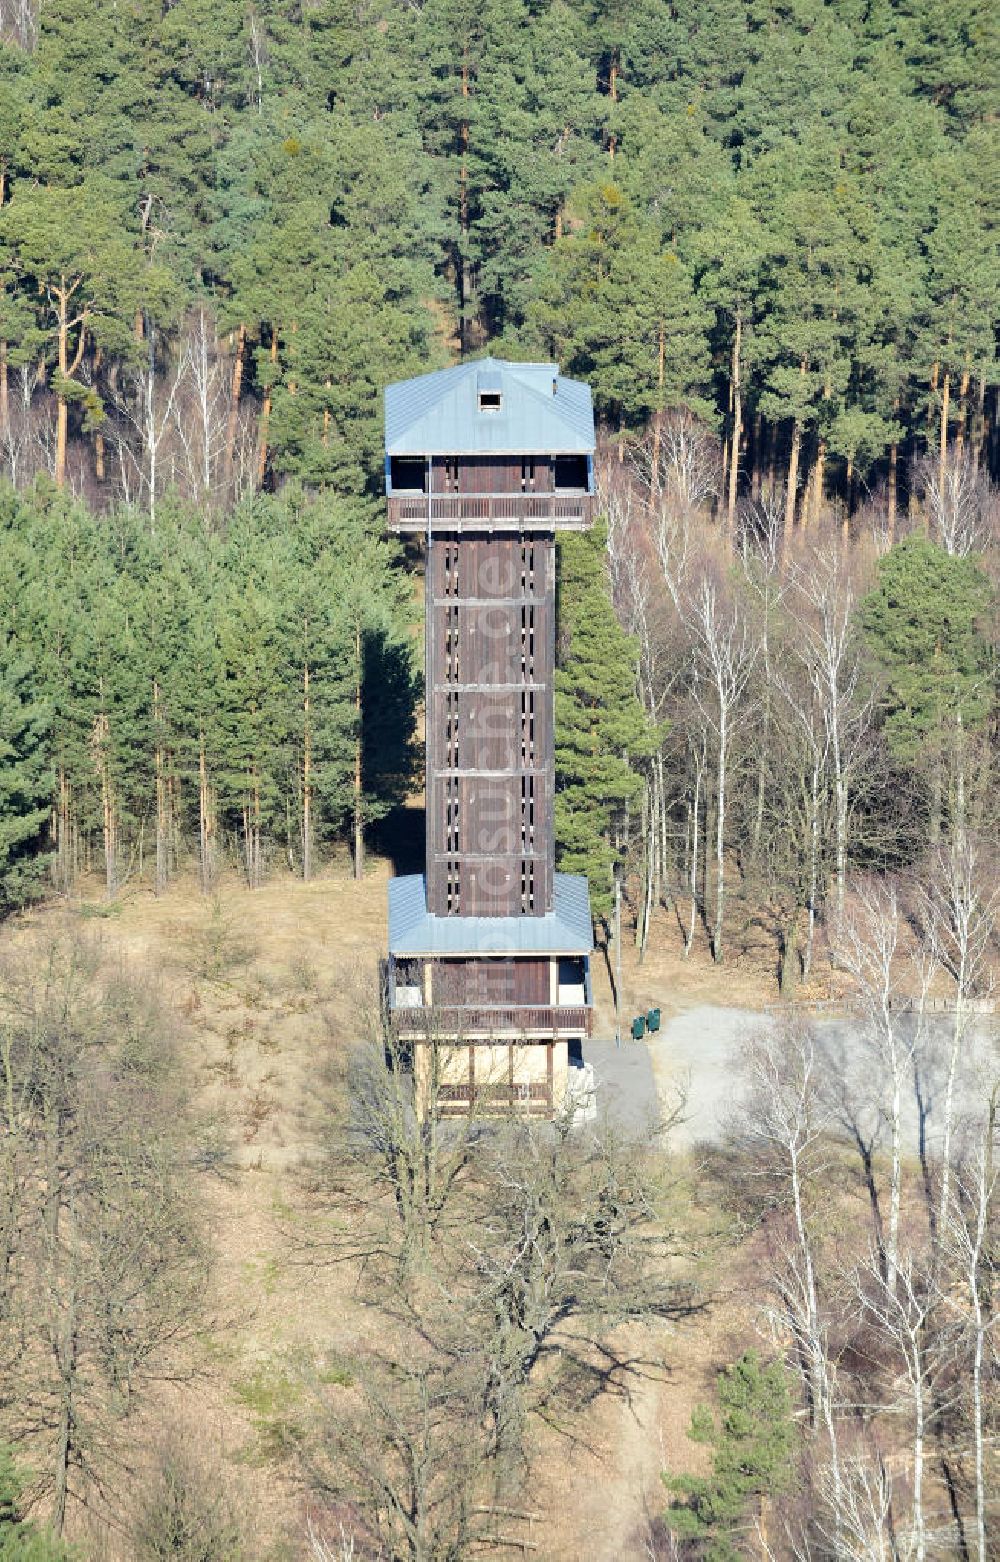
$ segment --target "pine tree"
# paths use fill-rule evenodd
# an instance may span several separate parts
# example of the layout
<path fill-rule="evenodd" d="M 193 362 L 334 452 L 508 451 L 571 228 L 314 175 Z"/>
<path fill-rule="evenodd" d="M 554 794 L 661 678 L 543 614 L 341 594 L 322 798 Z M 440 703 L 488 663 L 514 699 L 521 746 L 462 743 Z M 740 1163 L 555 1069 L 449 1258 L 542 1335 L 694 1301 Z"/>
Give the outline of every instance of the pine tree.
<path fill-rule="evenodd" d="M 966 826 L 973 769 L 969 750 L 996 705 L 995 669 L 985 622 L 995 596 L 989 580 L 976 559 L 949 556 L 944 549 L 919 536 L 910 536 L 887 553 L 879 563 L 877 586 L 859 606 L 859 618 L 880 677 L 884 728 L 890 752 L 924 778 L 927 791 L 927 833 L 931 843 L 937 842 L 945 822 L 959 839 Z"/>
<path fill-rule="evenodd" d="M 52 781 L 49 711 L 35 693 L 34 671 L 29 656 L 10 633 L 0 633 L 0 914 L 40 893 L 47 860 L 43 845 L 51 811 Z"/>
<path fill-rule="evenodd" d="M 564 536 L 559 543 L 558 630 L 558 665 L 555 688 L 555 833 L 560 870 L 588 875 L 594 914 L 607 924 L 614 904 L 615 881 L 624 868 L 628 814 L 641 797 L 642 779 L 636 767 L 649 750 L 652 736 L 636 692 L 637 647 L 619 626 L 610 600 L 605 570 L 606 528 L 599 523 L 588 534 Z"/>
<path fill-rule="evenodd" d="M 690 272 L 672 249 L 664 249 L 657 225 L 641 221 L 628 198 L 616 184 L 606 183 L 577 193 L 575 229 L 553 247 L 540 272 L 538 289 L 523 334 L 528 345 L 538 342 L 569 370 L 591 379 L 597 408 L 621 425 L 640 426 L 652 413 L 683 404 L 700 411 L 709 411 L 704 395 L 709 382 L 708 309 L 696 296 Z"/>
<path fill-rule="evenodd" d="M 262 885 L 266 866 L 265 847 L 278 831 L 286 774 L 286 744 L 291 718 L 284 683 L 282 604 L 265 572 L 269 559 L 255 577 L 241 579 L 231 570 L 216 608 L 220 681 L 217 692 L 216 738 L 218 792 L 225 817 L 238 842 L 246 883 L 254 890 Z"/>
<path fill-rule="evenodd" d="M 427 301 L 437 290 L 429 268 L 418 259 L 419 193 L 408 187 L 389 135 L 377 126 L 358 127 L 338 113 L 328 135 L 288 136 L 270 149 L 266 170 L 273 215 L 257 224 L 258 233 L 232 266 L 236 297 L 229 308 L 258 342 L 255 376 L 264 394 L 259 475 L 262 482 L 270 468 L 315 483 L 334 483 L 340 492 L 359 492 L 381 480 L 382 461 L 380 419 L 382 391 L 387 381 L 420 371 L 430 353 Z"/>
<path fill-rule="evenodd" d="M 699 1406 L 693 1413 L 688 1436 L 695 1442 L 707 1444 L 713 1449 L 713 1468 L 711 1476 L 663 1475 L 667 1490 L 678 1494 L 665 1513 L 667 1525 L 679 1539 L 700 1542 L 698 1554 L 708 1562 L 736 1562 L 743 1553 L 737 1541 L 746 1524 L 751 1503 L 780 1493 L 789 1487 L 795 1438 L 786 1375 L 780 1363 L 764 1366 L 752 1350 L 718 1375 L 718 1392 L 721 1414 L 718 1424 L 707 1407 Z"/>
<path fill-rule="evenodd" d="M 879 562 L 877 586 L 859 607 L 859 620 L 883 679 L 882 698 L 887 737 L 894 755 L 910 761 L 958 719 L 968 731 L 983 723 L 995 698 L 985 620 L 993 595 L 989 580 L 976 559 L 950 557 L 943 548 L 919 536 L 910 536 L 890 550 Z"/>
<path fill-rule="evenodd" d="M 52 385 L 57 405 L 56 484 L 65 485 L 70 404 L 82 405 L 86 416 L 98 417 L 101 405 L 96 393 L 79 376 L 89 340 L 126 355 L 132 344 L 132 324 L 144 290 L 144 268 L 107 182 L 95 177 L 70 188 L 19 185 L 10 204 L 0 214 L 0 247 L 8 246 L 19 275 L 32 280 L 37 290 L 39 327 L 46 335 L 46 357 L 53 367 Z"/>
<path fill-rule="evenodd" d="M 821 490 L 826 452 L 850 392 L 855 363 L 870 341 L 873 301 L 866 279 L 878 265 L 877 236 L 857 186 L 840 171 L 837 146 L 825 129 L 804 136 L 800 145 L 788 141 L 756 163 L 752 183 L 755 203 L 767 230 L 767 248 L 762 270 L 761 316 L 751 355 L 760 384 L 756 405 L 773 424 L 786 419 L 790 425 L 785 514 L 787 528 L 795 518 L 805 436 L 815 431 L 818 443 L 816 485 Z M 870 454 L 882 448 L 886 438 L 881 424 L 868 444 Z M 859 450 L 863 433 L 854 424 L 847 432 Z"/>

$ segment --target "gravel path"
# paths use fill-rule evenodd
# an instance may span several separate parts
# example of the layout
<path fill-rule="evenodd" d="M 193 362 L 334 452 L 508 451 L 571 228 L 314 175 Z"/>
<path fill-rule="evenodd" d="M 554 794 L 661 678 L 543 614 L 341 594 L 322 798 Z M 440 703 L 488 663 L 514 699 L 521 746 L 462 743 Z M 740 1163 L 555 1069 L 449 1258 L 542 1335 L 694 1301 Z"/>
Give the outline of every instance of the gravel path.
<path fill-rule="evenodd" d="M 682 1094 L 686 1097 L 683 1120 L 673 1131 L 672 1142 L 681 1145 L 720 1140 L 741 1098 L 740 1055 L 743 1048 L 771 1022 L 768 1014 L 736 1008 L 698 1006 L 665 1021 L 662 1031 L 640 1043 L 624 1040 L 620 1049 L 611 1041 L 590 1041 L 584 1057 L 594 1064 L 599 1104 L 628 1128 L 639 1128 L 660 1110 L 670 1111 Z M 886 1072 L 854 1021 L 822 1015 L 814 1021 L 817 1043 L 823 1061 L 830 1109 L 846 1137 L 853 1137 L 855 1125 L 866 1139 L 885 1134 L 883 1106 L 886 1093 Z M 940 1135 L 950 1033 L 948 1018 L 930 1020 L 926 1036 L 914 1057 L 904 1107 L 904 1124 L 909 1149 L 918 1151 L 921 1125 L 931 1148 Z M 1000 1075 L 997 1022 L 981 1022 L 967 1038 L 956 1084 L 956 1121 L 966 1114 L 978 1115 L 993 1083 Z M 913 1038 L 913 1021 L 905 1020 L 907 1039 Z"/>

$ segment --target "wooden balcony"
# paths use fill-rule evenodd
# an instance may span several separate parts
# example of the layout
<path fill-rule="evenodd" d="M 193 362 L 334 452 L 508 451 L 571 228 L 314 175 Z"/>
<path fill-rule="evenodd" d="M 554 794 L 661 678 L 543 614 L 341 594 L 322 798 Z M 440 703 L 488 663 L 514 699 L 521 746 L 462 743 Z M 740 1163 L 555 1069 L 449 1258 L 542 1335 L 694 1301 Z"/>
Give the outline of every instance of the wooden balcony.
<path fill-rule="evenodd" d="M 585 530 L 593 523 L 595 496 L 585 493 L 508 493 L 477 494 L 416 493 L 390 496 L 388 502 L 389 529 L 399 532 L 425 532 L 428 524 L 453 533 L 464 529 L 517 531 L 523 528 L 542 527 L 564 530 Z"/>
<path fill-rule="evenodd" d="M 418 1036 L 431 1030 L 436 1038 L 453 1037 L 461 1040 L 526 1038 L 539 1039 L 592 1034 L 593 1009 L 586 1005 L 479 1005 L 451 1005 L 430 1009 L 412 1006 L 394 1007 L 393 1014 L 399 1034 Z"/>

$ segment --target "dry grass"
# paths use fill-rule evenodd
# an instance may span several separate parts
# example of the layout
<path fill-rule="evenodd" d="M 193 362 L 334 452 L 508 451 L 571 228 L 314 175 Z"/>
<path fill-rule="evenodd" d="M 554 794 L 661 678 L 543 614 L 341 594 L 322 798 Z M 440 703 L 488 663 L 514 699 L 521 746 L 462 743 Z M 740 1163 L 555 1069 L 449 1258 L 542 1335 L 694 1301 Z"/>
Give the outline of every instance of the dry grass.
<path fill-rule="evenodd" d="M 379 1320 L 355 1295 L 355 1276 L 348 1267 L 317 1269 L 296 1262 L 289 1237 L 298 1171 L 316 1148 L 317 1078 L 353 1039 L 359 995 L 373 983 L 385 942 L 385 891 L 389 865 L 375 860 L 360 884 L 340 868 L 307 885 L 282 877 L 252 895 L 236 881 L 222 883 L 214 900 L 206 902 L 192 883 L 180 882 L 160 899 L 139 890 L 124 898 L 113 916 L 87 915 L 88 929 L 131 964 L 157 973 L 163 1000 L 177 1015 L 193 1101 L 215 1151 L 202 1184 L 214 1235 L 216 1261 L 213 1293 L 206 1301 L 210 1320 L 192 1381 L 164 1389 L 161 1404 L 149 1406 L 135 1440 L 153 1445 L 160 1418 L 207 1427 L 212 1445 L 253 1498 L 255 1558 L 304 1557 L 303 1495 L 296 1478 L 294 1364 L 305 1358 L 346 1357 L 372 1337 Z M 646 1363 L 591 1409 L 582 1428 L 539 1427 L 540 1476 L 524 1503 L 543 1515 L 533 1531 L 548 1562 L 642 1557 L 646 1521 L 662 1507 L 661 1467 L 690 1467 L 696 1451 L 684 1436 L 693 1404 L 710 1392 L 715 1372 L 747 1339 L 746 1294 L 691 1324 L 630 1331 L 618 1343 Z M 721 973 L 701 947 L 682 962 L 676 925 L 662 912 L 642 967 L 631 947 L 625 953 L 626 1002 L 643 1008 L 655 1002 L 668 1014 L 696 1003 L 722 1001 L 761 1004 L 774 992 L 767 970 L 745 957 Z M 4 941 L 27 941 L 40 928 L 79 923 L 81 912 L 50 907 L 6 928 Z M 599 1026 L 613 1024 L 608 975 L 599 959 L 595 964 Z M 104 1533 L 95 1555 L 125 1562 L 127 1546 Z"/>

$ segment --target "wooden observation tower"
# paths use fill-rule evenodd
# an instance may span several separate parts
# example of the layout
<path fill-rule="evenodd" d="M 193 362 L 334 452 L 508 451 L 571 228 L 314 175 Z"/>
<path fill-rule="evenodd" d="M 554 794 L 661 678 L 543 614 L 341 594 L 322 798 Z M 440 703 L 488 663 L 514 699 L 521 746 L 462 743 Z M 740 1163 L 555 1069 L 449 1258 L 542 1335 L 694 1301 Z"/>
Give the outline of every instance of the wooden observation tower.
<path fill-rule="evenodd" d="M 555 630 L 555 533 L 588 527 L 592 522 L 594 427 L 589 386 L 560 376 L 556 366 L 484 359 L 397 384 L 386 390 L 386 484 L 390 528 L 423 536 L 426 550 L 426 873 L 394 878 L 389 885 L 389 1003 L 397 1029 L 413 1038 L 418 1079 L 426 1071 L 430 1044 L 443 1071 L 437 1097 L 462 1112 L 471 1101 L 520 1104 L 531 1112 L 548 1116 L 561 1106 L 570 1067 L 591 1029 L 590 955 L 593 943 L 587 879 L 554 872 L 553 803 L 553 697 Z"/>

